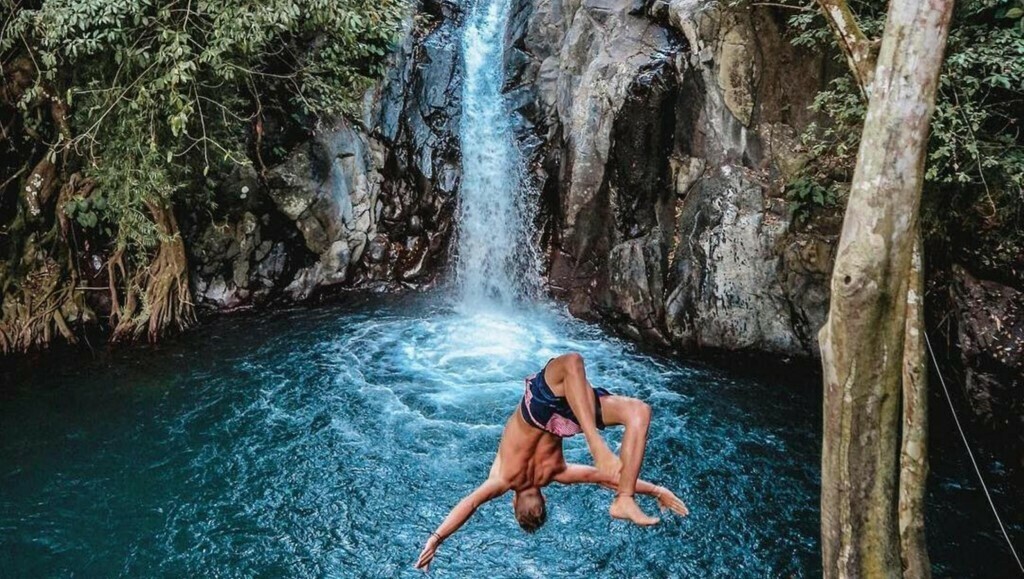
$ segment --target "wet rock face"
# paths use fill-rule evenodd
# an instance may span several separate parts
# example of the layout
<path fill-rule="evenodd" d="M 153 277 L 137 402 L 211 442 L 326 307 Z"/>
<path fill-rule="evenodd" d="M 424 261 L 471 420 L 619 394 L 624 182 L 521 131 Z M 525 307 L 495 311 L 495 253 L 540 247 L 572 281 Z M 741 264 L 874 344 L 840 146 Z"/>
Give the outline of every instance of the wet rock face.
<path fill-rule="evenodd" d="M 978 279 L 961 267 L 955 267 L 953 290 L 957 316 L 957 334 L 964 373 L 964 394 L 970 408 L 983 427 L 1003 445 L 1008 442 L 1017 467 L 1024 468 L 1024 292 L 996 282 Z"/>
<path fill-rule="evenodd" d="M 741 176 L 721 174 L 703 178 L 682 204 L 680 224 L 692 224 L 691 231 L 677 249 L 671 294 L 668 298 L 668 327 L 674 341 L 688 347 L 711 345 L 732 349 L 751 349 L 798 354 L 806 349 L 793 327 L 786 293 L 782 290 L 779 275 L 782 257 L 775 247 L 785 233 L 789 224 L 781 204 L 770 198 L 766 200 L 760 185 Z"/>
<path fill-rule="evenodd" d="M 422 9 L 426 24 L 414 26 L 412 18 L 386 79 L 367 96 L 363 118 L 358 121 L 342 119 L 318 125 L 279 162 L 258 175 L 254 169 L 240 170 L 222 182 L 218 196 L 219 213 L 211 219 L 198 219 L 190 245 L 195 297 L 201 306 L 218 311 L 260 305 L 274 299 L 301 301 L 336 287 L 419 285 L 430 284 L 449 244 L 459 172 L 458 121 L 460 106 L 461 80 L 458 53 L 460 11 L 454 2 L 427 2 Z"/>
<path fill-rule="evenodd" d="M 551 289 L 576 315 L 608 321 L 635 338 L 687 348 L 709 347 L 807 355 L 817 352 L 816 333 L 827 313 L 827 283 L 836 235 L 794 233 L 781 191 L 783 184 L 804 162 L 795 151 L 796 136 L 811 119 L 805 111 L 822 82 L 820 58 L 800 53 L 784 39 L 775 14 L 765 9 L 725 11 L 717 3 L 685 1 L 587 0 L 575 4 L 550 0 L 517 0 L 514 21 L 509 28 L 509 94 L 522 118 L 520 140 L 532 155 L 532 175 L 543 197 L 539 228 L 548 251 Z"/>
<path fill-rule="evenodd" d="M 333 127 L 320 131 L 308 141 L 299 145 L 279 164 L 268 169 L 262 179 L 250 168 L 240 171 L 222 186 L 221 198 L 228 204 L 225 215 L 208 223 L 190 246 L 195 280 L 195 294 L 200 304 L 211 309 L 226 310 L 261 304 L 277 297 L 294 301 L 305 300 L 316 291 L 350 281 L 350 265 L 360 260 L 370 239 L 378 235 L 376 213 L 381 187 L 379 144 L 346 121 L 338 121 Z"/>
<path fill-rule="evenodd" d="M 386 247 L 377 260 L 368 261 L 358 268 L 357 283 L 392 281 L 420 284 L 427 283 L 445 257 L 452 234 L 457 192 L 461 177 L 458 132 L 461 107 L 462 76 L 459 57 L 461 10 L 453 1 L 427 2 L 424 9 L 432 23 L 408 37 L 389 75 L 382 98 L 377 132 L 384 146 L 385 153 L 381 170 L 383 182 L 378 226 L 383 237 L 375 242 Z"/>
<path fill-rule="evenodd" d="M 346 281 L 350 263 L 360 258 L 371 236 L 376 234 L 373 212 L 379 197 L 381 179 L 371 140 L 361 132 L 353 129 L 347 122 L 339 122 L 336 126 L 317 135 L 309 142 L 295 149 L 285 161 L 269 171 L 267 192 L 279 212 L 291 221 L 299 232 L 308 256 L 314 256 L 316 260 L 299 269 L 284 290 L 292 300 L 301 300 L 310 296 L 314 290 Z"/>
<path fill-rule="evenodd" d="M 664 318 L 664 306 L 661 297 L 664 293 L 664 271 L 666 258 L 663 254 L 664 244 L 655 237 L 644 237 L 623 242 L 612 248 L 609 257 L 609 312 L 619 313 L 617 321 L 628 337 L 668 345 L 662 329 Z"/>
<path fill-rule="evenodd" d="M 263 191 L 254 169 L 245 168 L 237 170 L 222 184 L 218 193 L 218 202 L 226 206 L 224 213 L 210 220 L 192 222 L 193 230 L 186 233 L 191 242 L 187 244 L 190 253 L 189 260 L 192 267 L 193 295 L 199 305 L 216 310 L 231 310 L 246 306 L 265 303 L 276 295 L 296 261 L 290 249 L 298 243 L 297 235 L 287 218 L 275 211 L 273 204 Z"/>

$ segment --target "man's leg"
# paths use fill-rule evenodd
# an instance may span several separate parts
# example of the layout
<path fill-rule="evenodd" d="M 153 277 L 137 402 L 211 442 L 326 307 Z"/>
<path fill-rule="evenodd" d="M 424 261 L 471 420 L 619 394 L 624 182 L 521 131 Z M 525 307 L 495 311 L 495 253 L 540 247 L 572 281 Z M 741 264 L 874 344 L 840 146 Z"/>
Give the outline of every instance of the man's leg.
<path fill-rule="evenodd" d="M 607 425 L 623 425 L 625 429 L 620 450 L 620 457 L 622 464 L 616 496 L 610 508 L 611 517 L 629 520 L 640 525 L 652 525 L 659 522 L 658 518 L 647 516 L 635 502 L 634 495 L 645 451 L 651 416 L 650 406 L 639 400 L 627 397 L 610 395 L 601 397 L 600 401 L 603 421 Z"/>
<path fill-rule="evenodd" d="M 588 381 L 582 356 L 575 352 L 554 358 L 544 369 L 544 379 L 555 395 L 565 397 L 576 418 L 586 440 L 596 468 L 609 476 L 617 476 L 621 465 L 619 460 L 607 446 L 597 429 L 595 419 L 596 409 L 594 401 L 595 394 Z"/>

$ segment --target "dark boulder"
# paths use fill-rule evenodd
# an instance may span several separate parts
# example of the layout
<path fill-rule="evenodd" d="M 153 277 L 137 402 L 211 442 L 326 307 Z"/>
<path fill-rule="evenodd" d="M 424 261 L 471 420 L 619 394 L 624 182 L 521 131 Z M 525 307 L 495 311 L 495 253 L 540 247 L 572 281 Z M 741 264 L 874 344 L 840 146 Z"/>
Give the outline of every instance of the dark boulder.
<path fill-rule="evenodd" d="M 967 404 L 988 435 L 999 438 L 999 445 L 1008 446 L 1018 468 L 1024 468 L 1024 292 L 997 282 L 978 279 L 958 265 L 954 270 L 953 290 L 957 316 L 957 336 L 964 373 L 963 391 Z"/>

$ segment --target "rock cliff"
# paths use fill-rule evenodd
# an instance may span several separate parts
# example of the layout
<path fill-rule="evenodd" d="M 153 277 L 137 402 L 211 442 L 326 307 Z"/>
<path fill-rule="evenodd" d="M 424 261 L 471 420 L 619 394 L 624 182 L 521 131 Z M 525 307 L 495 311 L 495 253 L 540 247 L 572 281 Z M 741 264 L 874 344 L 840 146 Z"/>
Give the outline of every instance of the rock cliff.
<path fill-rule="evenodd" d="M 955 342 L 959 346 L 962 371 L 962 391 L 968 407 L 979 422 L 983 433 L 992 439 L 992 447 L 1001 449 L 1018 468 L 1024 469 L 1024 292 L 999 282 L 979 279 L 961 266 L 953 266 L 954 281 L 952 285 L 956 331 Z"/>
<path fill-rule="evenodd" d="M 388 76 L 367 96 L 362 120 L 340 120 L 312 128 L 310 137 L 300 141 L 277 163 L 264 168 L 262 174 L 251 168 L 238 170 L 219 185 L 220 212 L 210 216 L 196 216 L 189 243 L 196 301 L 203 308 L 220 311 L 262 304 L 274 299 L 301 301 L 338 286 L 389 287 L 430 284 L 448 248 L 459 178 L 459 146 L 457 134 L 461 87 L 457 49 L 461 12 L 453 2 L 426 3 L 415 17 L 409 19 L 404 43 L 396 52 Z"/>
<path fill-rule="evenodd" d="M 816 351 L 816 329 L 822 324 L 827 306 L 827 280 L 835 234 L 794 233 L 782 191 L 783 182 L 802 164 L 795 137 L 812 119 L 806 109 L 823 83 L 825 64 L 820 56 L 800 52 L 783 37 L 783 20 L 769 9 L 727 10 L 717 2 L 608 0 L 517 0 L 516 18 L 510 26 L 510 98 L 517 108 L 525 150 L 531 152 L 536 186 L 543 192 L 544 206 L 541 222 L 549 257 L 548 270 L 553 294 L 568 301 L 574 315 L 609 321 L 629 336 L 664 345 L 809 355 Z"/>
<path fill-rule="evenodd" d="M 628 335 L 660 345 L 811 355 L 827 307 L 827 279 L 835 235 L 794 232 L 781 185 L 802 163 L 795 136 L 811 119 L 806 109 L 821 85 L 825 66 L 820 56 L 801 53 L 784 39 L 782 19 L 768 9 L 723 10 L 717 3 L 616 0 L 514 0 L 506 37 L 506 90 L 518 139 L 542 199 L 537 240 L 547 251 L 546 270 L 553 295 L 568 302 L 574 315 L 607 321 Z M 198 304 L 218 311 L 259 304 L 275 299 L 303 300 L 338 286 L 390 287 L 428 284 L 446 261 L 460 176 L 458 129 L 461 83 L 458 44 L 462 13 L 454 2 L 429 2 L 411 22 L 387 79 L 367 96 L 363 119 L 317 127 L 312 136 L 262 171 L 240 170 L 220 184 L 220 213 L 194 220 L 190 253 Z"/>
<path fill-rule="evenodd" d="M 685 351 L 708 349 L 816 357 L 817 333 L 827 316 L 829 280 L 841 216 L 836 213 L 796 226 L 782 190 L 806 162 L 797 137 L 814 119 L 808 107 L 830 76 L 843 73 L 821 55 L 801 51 L 786 40 L 785 17 L 767 7 L 729 7 L 725 3 L 690 0 L 513 0 L 515 15 L 508 28 L 507 93 L 517 119 L 517 136 L 529 157 L 534 186 L 542 193 L 542 210 L 538 218 L 551 293 L 567 302 L 573 315 L 605 322 L 634 339 Z M 951 342 L 966 406 L 1010 460 L 1024 467 L 1022 360 L 1024 311 L 1019 287 L 975 277 L 960 267 L 933 274 L 953 278 L 951 303 L 929 297 L 929 308 L 956 311 Z"/>

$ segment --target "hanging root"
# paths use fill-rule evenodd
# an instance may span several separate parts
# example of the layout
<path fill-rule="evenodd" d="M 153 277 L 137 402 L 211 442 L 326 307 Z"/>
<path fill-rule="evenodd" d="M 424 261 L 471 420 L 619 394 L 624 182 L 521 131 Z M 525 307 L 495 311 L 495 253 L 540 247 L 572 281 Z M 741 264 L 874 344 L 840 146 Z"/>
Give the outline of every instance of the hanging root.
<path fill-rule="evenodd" d="M 77 279 L 69 280 L 64 274 L 67 264 L 61 264 L 50 258 L 43 258 L 22 282 L 19 289 L 5 297 L 0 318 L 0 353 L 22 352 L 48 346 L 56 333 L 71 343 L 76 343 L 76 338 L 67 323 L 67 318 L 81 313 L 85 308 L 80 292 L 75 291 Z"/>
<path fill-rule="evenodd" d="M 150 340 L 154 341 L 169 328 L 180 330 L 185 329 L 195 321 L 194 307 L 190 296 L 186 250 L 173 211 L 162 204 L 146 203 L 161 232 L 161 240 L 157 254 L 150 267 L 147 289 L 148 302 L 150 307 L 148 334 Z"/>
<path fill-rule="evenodd" d="M 58 218 L 46 233 L 36 232 L 30 233 L 20 250 L 20 260 L 6 264 L 0 273 L 3 289 L 3 303 L 0 309 L 0 353 L 25 352 L 34 349 L 47 347 L 57 334 L 70 343 L 77 343 L 77 338 L 69 325 L 69 321 L 93 318 L 93 313 L 85 303 L 84 294 L 78 289 L 80 276 L 74 262 L 72 250 L 68 242 L 66 225 Z M 78 180 L 73 177 L 61 188 L 57 206 L 62 206 L 63 202 L 77 191 Z"/>
<path fill-rule="evenodd" d="M 147 206 L 160 233 L 159 244 L 148 266 L 132 271 L 125 266 L 123 250 L 117 251 L 108 263 L 111 296 L 113 305 L 111 320 L 113 327 L 112 342 L 139 339 L 144 332 L 152 343 L 169 331 L 185 329 L 195 322 L 195 312 L 190 296 L 186 250 L 172 210 L 163 203 L 147 201 Z M 124 302 L 119 302 L 116 284 L 118 278 L 124 280 Z"/>
<path fill-rule="evenodd" d="M 47 347 L 56 335 L 60 335 L 69 343 L 77 343 L 77 338 L 69 325 L 69 321 L 86 319 L 94 315 L 85 303 L 83 293 L 77 288 L 79 278 L 70 260 L 70 252 L 60 252 L 55 259 L 39 251 L 34 237 L 26 245 L 25 260 L 31 260 L 31 269 L 9 292 L 5 292 L 0 319 L 0 353 L 25 352 L 34 349 Z"/>
<path fill-rule="evenodd" d="M 50 116 L 59 135 L 58 141 L 45 156 L 15 175 L 25 174 L 19 190 L 19 211 L 8 234 L 13 241 L 0 263 L 0 353 L 19 352 L 47 346 L 57 335 L 72 343 L 78 342 L 72 327 L 74 321 L 96 319 L 85 303 L 77 260 L 78 248 L 74 241 L 75 226 L 62 209 L 73 196 L 88 197 L 97 184 L 75 172 L 65 179 L 67 149 L 58 145 L 71 139 L 67 104 L 47 94 Z M 167 201 L 151 201 L 145 203 L 159 235 L 155 251 L 141 259 L 126 256 L 123 247 L 117 250 L 107 263 L 111 301 L 111 341 L 136 340 L 146 335 L 151 342 L 168 332 L 184 329 L 196 320 L 190 296 L 186 250 L 173 212 Z"/>

